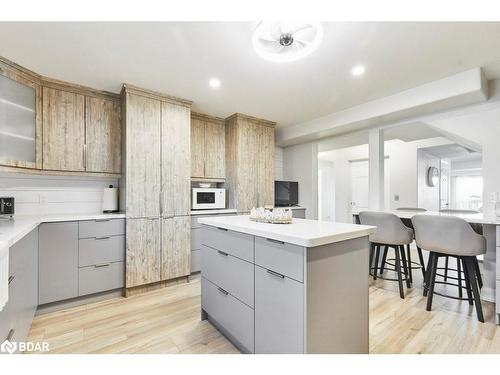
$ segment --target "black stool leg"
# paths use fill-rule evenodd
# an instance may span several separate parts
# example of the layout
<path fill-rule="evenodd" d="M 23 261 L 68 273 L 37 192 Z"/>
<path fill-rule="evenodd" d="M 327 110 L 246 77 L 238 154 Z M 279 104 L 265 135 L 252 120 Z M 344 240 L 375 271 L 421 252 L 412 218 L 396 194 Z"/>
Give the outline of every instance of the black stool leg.
<path fill-rule="evenodd" d="M 444 281 L 446 282 L 448 278 L 448 271 L 449 257 L 447 256 L 445 256 L 445 260 L 444 273 Z"/>
<path fill-rule="evenodd" d="M 369 272 L 370 276 L 372 273 L 372 267 L 374 255 L 375 247 L 376 246 L 372 243 L 370 243 L 369 261 Z"/>
<path fill-rule="evenodd" d="M 375 248 L 375 261 L 373 275 L 373 279 L 376 280 L 377 278 L 378 269 L 379 263 L 380 249 L 380 245 L 376 245 Z"/>
<path fill-rule="evenodd" d="M 483 283 L 481 274 L 479 266 L 479 263 L 476 257 L 473 257 L 474 265 L 478 282 L 479 286 L 479 289 L 482 289 L 483 285 Z"/>
<path fill-rule="evenodd" d="M 457 269 L 458 287 L 458 293 L 460 298 L 464 297 L 463 296 L 462 291 L 462 269 L 460 260 L 457 256 L 456 260 L 457 262 Z"/>
<path fill-rule="evenodd" d="M 384 271 L 385 267 L 385 265 L 387 257 L 388 250 L 388 246 L 386 245 L 384 248 L 384 250 L 381 265 L 380 272 L 378 272 L 382 275 Z"/>
<path fill-rule="evenodd" d="M 410 280 L 409 277 L 408 266 L 405 253 L 405 250 L 403 245 L 399 246 L 399 248 L 401 253 L 401 257 L 403 265 L 403 269 L 404 271 L 407 288 L 411 288 Z"/>
<path fill-rule="evenodd" d="M 470 305 L 472 306 L 473 304 L 472 292 L 471 287 L 470 280 L 470 276 L 468 272 L 467 268 L 462 258 L 458 258 L 458 262 L 462 262 L 464 271 L 465 281 L 467 296 L 469 304 Z"/>
<path fill-rule="evenodd" d="M 421 248 L 417 247 L 417 251 L 419 258 L 420 263 L 423 277 L 424 279 L 424 284 L 425 282 L 425 277 L 426 273 L 425 264 Z"/>
<path fill-rule="evenodd" d="M 406 246 L 407 253 L 408 269 L 409 273 L 409 277 L 410 285 L 414 284 L 413 283 L 412 272 L 412 266 L 411 255 L 410 246 L 408 243 Z"/>
<path fill-rule="evenodd" d="M 484 319 L 480 297 L 477 281 L 477 276 L 475 270 L 474 263 L 472 257 L 463 257 L 470 278 L 469 281 L 471 285 L 474 298 L 474 302 L 476 309 L 477 316 L 479 321 L 484 323 Z"/>
<path fill-rule="evenodd" d="M 427 266 L 426 271 L 424 277 L 424 285 L 423 296 L 428 296 L 428 292 L 429 288 L 431 273 L 432 262 L 434 257 L 434 253 L 432 252 L 429 253 L 429 254 Z"/>
<path fill-rule="evenodd" d="M 427 271 L 429 273 L 428 286 L 428 292 L 426 309 L 427 311 L 431 311 L 433 298 L 436 273 L 438 260 L 439 258 L 435 253 L 431 252 L 430 254 L 430 258 Z"/>
<path fill-rule="evenodd" d="M 398 246 L 394 246 L 396 259 L 395 266 L 398 277 L 399 290 L 401 299 L 404 299 L 403 283 L 402 279 L 401 266 L 400 254 Z"/>

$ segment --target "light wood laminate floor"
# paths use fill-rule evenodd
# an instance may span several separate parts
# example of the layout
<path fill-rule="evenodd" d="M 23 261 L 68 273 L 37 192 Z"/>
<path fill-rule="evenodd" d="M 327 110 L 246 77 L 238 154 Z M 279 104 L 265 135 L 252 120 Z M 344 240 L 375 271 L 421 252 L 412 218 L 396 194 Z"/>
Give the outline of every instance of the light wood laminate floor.
<path fill-rule="evenodd" d="M 239 353 L 208 321 L 200 321 L 200 279 L 196 278 L 190 282 L 126 298 L 118 298 L 38 316 L 34 320 L 29 337 L 29 341 L 47 341 L 50 345 L 50 353 Z M 486 323 L 482 324 L 477 321 L 474 310 L 466 303 L 435 296 L 432 313 L 425 311 L 425 300 L 422 296 L 422 290 L 417 286 L 408 291 L 405 300 L 400 299 L 396 283 L 382 280 L 370 281 L 370 353 L 500 353 L 500 329 L 494 323 L 494 304 L 483 302 Z M 415 276 L 415 285 L 421 285 L 421 277 Z"/>

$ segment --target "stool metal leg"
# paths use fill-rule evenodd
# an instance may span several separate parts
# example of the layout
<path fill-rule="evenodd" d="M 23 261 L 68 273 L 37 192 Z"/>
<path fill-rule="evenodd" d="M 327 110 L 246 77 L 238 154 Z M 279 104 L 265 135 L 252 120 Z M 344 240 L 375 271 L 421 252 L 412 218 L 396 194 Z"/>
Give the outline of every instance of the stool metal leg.
<path fill-rule="evenodd" d="M 408 244 L 406 245 L 407 255 L 408 266 L 409 276 L 409 280 L 411 286 L 413 284 L 412 271 L 412 265 L 411 256 L 410 245 Z"/>
<path fill-rule="evenodd" d="M 417 251 L 419 258 L 419 259 L 421 266 L 422 273 L 425 283 L 425 279 L 426 273 L 425 264 L 421 248 L 417 247 Z"/>
<path fill-rule="evenodd" d="M 432 262 L 433 260 L 434 254 L 435 253 L 431 252 L 429 254 L 427 266 L 426 271 L 424 277 L 424 281 L 423 296 L 428 296 L 428 292 L 429 288 L 431 273 Z"/>
<path fill-rule="evenodd" d="M 444 273 L 444 281 L 446 282 L 448 278 L 448 273 L 449 257 L 447 256 L 445 256 L 445 260 Z"/>
<path fill-rule="evenodd" d="M 403 283 L 402 279 L 401 266 L 400 253 L 398 247 L 399 246 L 394 246 L 395 253 L 396 259 L 395 266 L 398 277 L 399 290 L 401 299 L 404 299 Z"/>
<path fill-rule="evenodd" d="M 467 296 L 469 304 L 470 305 L 472 306 L 473 304 L 472 292 L 471 287 L 470 280 L 470 276 L 468 272 L 466 265 L 465 267 L 465 263 L 462 258 L 458 258 L 458 262 L 462 262 L 464 271 L 465 280 Z"/>
<path fill-rule="evenodd" d="M 369 261 L 369 274 L 371 274 L 372 270 L 373 259 L 374 257 L 375 245 L 372 243 L 370 243 Z"/>
<path fill-rule="evenodd" d="M 399 248 L 401 254 L 401 258 L 403 266 L 404 274 L 405 274 L 406 284 L 407 288 L 411 288 L 410 279 L 409 280 L 408 264 L 406 259 L 405 250 L 403 245 L 402 244 Z"/>
<path fill-rule="evenodd" d="M 383 253 L 381 265 L 380 272 L 379 272 L 381 276 L 383 274 L 385 267 L 385 265 L 387 257 L 388 250 L 388 246 L 387 245 L 384 247 L 384 251 Z"/>
<path fill-rule="evenodd" d="M 458 293 L 460 298 L 464 297 L 463 296 L 462 291 L 462 271 L 461 262 L 459 258 L 458 257 L 456 258 L 457 264 L 457 269 L 458 287 Z"/>
<path fill-rule="evenodd" d="M 470 278 L 469 280 L 471 285 L 474 298 L 474 302 L 476 309 L 477 316 L 479 321 L 484 323 L 484 319 L 480 297 L 475 269 L 473 259 L 470 257 L 463 257 Z"/>
<path fill-rule="evenodd" d="M 474 260 L 474 265 L 478 282 L 479 285 L 479 289 L 482 289 L 483 285 L 482 277 L 481 274 L 479 266 L 479 263 L 476 257 L 474 257 L 473 262 Z"/>
<path fill-rule="evenodd" d="M 376 245 L 375 248 L 375 261 L 373 275 L 373 279 L 376 280 L 377 278 L 378 269 L 379 265 L 380 247 L 380 245 Z"/>
<path fill-rule="evenodd" d="M 434 291 L 435 282 L 438 259 L 440 258 L 434 253 L 432 251 L 430 254 L 430 258 L 427 272 L 429 273 L 428 286 L 428 292 L 426 309 L 427 311 L 431 311 Z"/>

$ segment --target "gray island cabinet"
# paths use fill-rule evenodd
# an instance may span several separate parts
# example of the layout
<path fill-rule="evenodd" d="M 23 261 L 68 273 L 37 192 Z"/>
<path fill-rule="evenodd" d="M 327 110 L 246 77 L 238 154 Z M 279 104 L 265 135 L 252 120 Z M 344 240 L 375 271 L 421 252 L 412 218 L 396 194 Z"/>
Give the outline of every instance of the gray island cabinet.
<path fill-rule="evenodd" d="M 202 226 L 201 238 L 202 250 L 202 319 L 207 319 L 244 353 L 368 353 L 368 236 L 374 228 L 359 225 L 296 219 L 292 224 L 280 225 L 257 223 L 250 221 L 248 216 L 223 217 L 199 219 Z"/>

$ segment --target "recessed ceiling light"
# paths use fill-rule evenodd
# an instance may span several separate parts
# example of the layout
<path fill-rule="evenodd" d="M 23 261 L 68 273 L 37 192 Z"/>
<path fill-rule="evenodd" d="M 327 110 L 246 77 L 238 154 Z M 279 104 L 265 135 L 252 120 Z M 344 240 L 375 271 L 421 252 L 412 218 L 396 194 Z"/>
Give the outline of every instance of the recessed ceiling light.
<path fill-rule="evenodd" d="M 209 85 L 211 88 L 216 89 L 220 87 L 221 86 L 221 82 L 220 80 L 216 78 L 213 78 L 209 80 Z"/>
<path fill-rule="evenodd" d="M 259 56 L 267 60 L 275 62 L 288 62 L 300 59 L 314 52 L 321 42 L 323 37 L 323 28 L 320 22 L 303 22 L 299 23 L 289 22 L 262 22 L 257 25 L 252 37 L 252 41 L 254 49 Z"/>
<path fill-rule="evenodd" d="M 362 76 L 365 72 L 365 66 L 361 65 L 356 65 L 358 66 L 353 67 L 351 71 L 351 74 L 356 77 L 358 76 Z"/>

